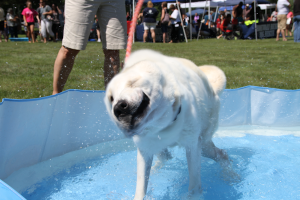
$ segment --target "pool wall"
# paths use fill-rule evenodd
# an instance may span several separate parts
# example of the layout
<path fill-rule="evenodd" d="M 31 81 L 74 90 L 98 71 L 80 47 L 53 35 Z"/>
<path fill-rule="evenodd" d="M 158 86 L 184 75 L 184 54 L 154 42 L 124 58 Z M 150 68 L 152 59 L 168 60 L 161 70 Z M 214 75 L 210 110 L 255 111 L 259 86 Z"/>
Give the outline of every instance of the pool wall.
<path fill-rule="evenodd" d="M 4 179 L 17 170 L 63 154 L 99 143 L 123 138 L 123 135 L 114 125 L 107 114 L 103 99 L 105 94 L 104 91 L 93 91 L 69 90 L 59 94 L 42 98 L 26 100 L 22 100 L 4 99 L 0 105 L 0 179 Z M 241 88 L 225 90 L 221 97 L 221 107 L 219 121 L 219 126 L 259 125 L 264 126 L 282 127 L 300 126 L 300 90 L 283 90 L 250 86 Z"/>

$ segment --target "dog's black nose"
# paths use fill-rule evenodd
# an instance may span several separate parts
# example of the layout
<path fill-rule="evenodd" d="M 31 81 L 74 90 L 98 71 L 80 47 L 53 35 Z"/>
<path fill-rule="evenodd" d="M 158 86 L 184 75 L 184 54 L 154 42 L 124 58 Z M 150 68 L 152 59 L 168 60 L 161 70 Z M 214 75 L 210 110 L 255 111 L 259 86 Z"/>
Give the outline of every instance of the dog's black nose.
<path fill-rule="evenodd" d="M 116 105 L 114 107 L 114 113 L 117 118 L 119 118 L 120 115 L 126 116 L 125 115 L 129 114 L 130 110 L 128 102 L 124 100 L 119 100 L 121 101 L 118 101 Z"/>

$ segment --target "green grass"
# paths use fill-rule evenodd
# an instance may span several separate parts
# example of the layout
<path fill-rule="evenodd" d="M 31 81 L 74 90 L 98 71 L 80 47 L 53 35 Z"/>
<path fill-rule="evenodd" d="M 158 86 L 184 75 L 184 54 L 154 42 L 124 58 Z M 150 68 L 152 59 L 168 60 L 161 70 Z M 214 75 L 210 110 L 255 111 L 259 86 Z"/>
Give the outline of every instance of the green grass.
<path fill-rule="evenodd" d="M 227 77 L 227 88 L 237 88 L 249 85 L 286 89 L 300 89 L 300 58 L 299 56 L 300 44 L 294 43 L 291 37 L 288 42 L 276 42 L 275 39 L 256 40 L 239 40 L 233 41 L 209 39 L 176 44 L 148 43 L 144 44 L 138 42 L 133 45 L 133 50 L 144 49 L 151 49 L 159 51 L 166 55 L 187 58 L 199 65 L 209 64 L 219 66 L 225 73 Z M 35 98 L 52 95 L 52 85 L 53 65 L 61 43 L 44 43 L 29 44 L 26 42 L 2 42 L 0 45 L 0 99 L 4 98 L 23 99 Z M 101 43 L 90 42 L 85 51 L 80 52 L 75 62 L 73 70 L 64 89 L 104 90 L 103 77 L 103 65 L 104 57 Z M 125 50 L 121 50 L 121 58 L 123 59 L 125 54 Z"/>

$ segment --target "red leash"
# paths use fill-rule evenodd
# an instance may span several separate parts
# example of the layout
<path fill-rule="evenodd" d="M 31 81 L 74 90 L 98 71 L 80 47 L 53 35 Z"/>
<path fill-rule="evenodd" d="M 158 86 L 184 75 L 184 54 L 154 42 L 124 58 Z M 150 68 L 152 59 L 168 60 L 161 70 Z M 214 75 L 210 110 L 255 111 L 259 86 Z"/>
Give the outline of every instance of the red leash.
<path fill-rule="evenodd" d="M 132 18 L 132 21 L 130 25 L 130 31 L 128 37 L 126 52 L 125 61 L 126 63 L 126 61 L 130 55 L 131 53 L 133 41 L 133 36 L 136 26 L 138 15 L 142 7 L 144 0 L 138 0 L 138 2 L 136 6 L 134 14 Z"/>

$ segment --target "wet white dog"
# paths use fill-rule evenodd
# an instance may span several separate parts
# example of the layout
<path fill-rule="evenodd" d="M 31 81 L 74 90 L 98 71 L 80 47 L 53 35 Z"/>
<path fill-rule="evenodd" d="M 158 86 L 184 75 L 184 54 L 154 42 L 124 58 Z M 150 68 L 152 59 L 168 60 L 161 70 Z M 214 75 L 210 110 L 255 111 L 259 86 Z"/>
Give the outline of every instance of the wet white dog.
<path fill-rule="evenodd" d="M 201 195 L 201 181 L 200 177 L 201 159 L 201 154 L 218 162 L 224 167 L 229 165 L 228 157 L 226 152 L 216 147 L 212 141 L 212 137 L 218 126 L 219 108 L 219 97 L 226 85 L 226 78 L 223 72 L 218 68 L 214 66 L 206 66 L 198 67 L 192 62 L 188 60 L 179 58 L 165 56 L 159 53 L 148 50 L 141 50 L 132 54 L 127 62 L 123 71 L 112 79 L 107 88 L 105 103 L 109 114 L 118 127 L 120 128 L 127 137 L 132 137 L 138 148 L 137 159 L 137 181 L 135 197 L 136 200 L 142 200 L 146 194 L 148 181 L 154 153 L 158 156 L 159 160 L 155 167 L 157 167 L 171 157 L 166 147 L 177 145 L 183 146 L 186 150 L 187 159 L 189 174 L 189 185 L 190 197 L 197 200 Z"/>

